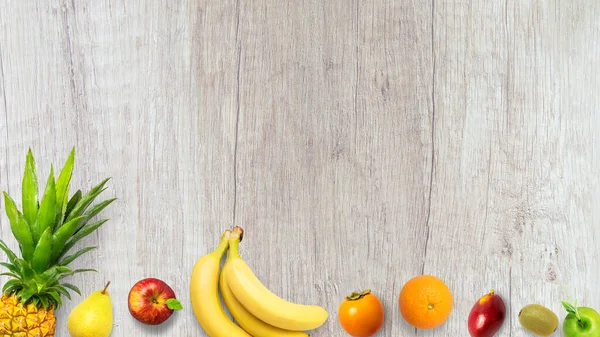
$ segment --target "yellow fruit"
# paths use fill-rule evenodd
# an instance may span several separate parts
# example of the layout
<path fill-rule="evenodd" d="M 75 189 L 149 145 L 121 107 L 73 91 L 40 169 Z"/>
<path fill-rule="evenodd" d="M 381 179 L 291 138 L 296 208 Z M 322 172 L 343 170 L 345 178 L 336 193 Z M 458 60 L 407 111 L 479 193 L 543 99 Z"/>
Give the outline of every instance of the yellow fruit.
<path fill-rule="evenodd" d="M 109 337 L 112 330 L 113 324 L 113 314 L 111 297 L 107 290 L 106 290 L 110 283 L 110 281 L 103 290 L 99 290 L 92 293 L 83 301 L 73 308 L 68 318 L 67 327 L 69 332 L 72 337 Z"/>
<path fill-rule="evenodd" d="M 238 324 L 247 332 L 253 336 L 268 337 L 307 337 L 309 336 L 306 332 L 286 330 L 275 327 L 264 322 L 254 316 L 243 307 L 235 297 L 231 291 L 228 284 L 229 277 L 226 266 L 231 260 L 231 254 L 229 252 L 224 266 L 221 272 L 220 281 L 220 290 L 225 303 L 230 312 Z M 237 227 L 230 239 L 239 242 L 242 231 L 243 232 L 241 228 Z"/>
<path fill-rule="evenodd" d="M 193 269 L 190 282 L 190 295 L 192 307 L 196 317 L 201 326 L 210 337 L 252 337 L 238 326 L 233 323 L 225 313 L 219 298 L 218 292 L 220 261 L 228 246 L 229 230 L 227 230 L 223 236 L 219 245 L 216 249 L 200 258 L 196 263 Z"/>
<path fill-rule="evenodd" d="M 276 327 L 287 330 L 299 331 L 312 330 L 317 328 L 324 324 L 328 317 L 327 311 L 322 307 L 315 305 L 308 305 L 293 303 L 280 298 L 263 285 L 243 259 L 239 256 L 238 249 L 238 241 L 230 239 L 229 244 L 230 254 L 231 254 L 229 263 L 225 267 L 228 279 L 229 287 L 236 298 L 252 315 L 269 324 Z"/>
<path fill-rule="evenodd" d="M 42 308 L 38 308 L 31 303 L 25 306 L 14 296 L 7 296 L 5 295 L 0 298 L 0 336 L 5 337 L 11 336 L 36 337 L 53 337 L 55 333 L 55 317 L 53 308 L 46 310 Z"/>

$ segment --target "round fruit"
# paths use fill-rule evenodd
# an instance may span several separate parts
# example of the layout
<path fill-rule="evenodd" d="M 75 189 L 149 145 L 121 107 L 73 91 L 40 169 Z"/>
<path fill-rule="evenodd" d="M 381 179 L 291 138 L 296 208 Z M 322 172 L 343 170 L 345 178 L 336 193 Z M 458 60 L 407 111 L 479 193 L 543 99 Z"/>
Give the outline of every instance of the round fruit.
<path fill-rule="evenodd" d="M 343 329 L 350 335 L 354 337 L 368 337 L 372 336 L 378 332 L 384 323 L 384 308 L 379 298 L 375 295 L 371 293 L 371 290 L 366 290 L 360 293 L 355 292 L 345 298 L 339 307 L 338 318 Z"/>
<path fill-rule="evenodd" d="M 574 305 L 563 302 L 563 304 L 568 313 L 563 322 L 563 331 L 565 337 L 571 337 L 600 336 L 600 314 L 592 308 L 588 307 L 577 307 Z"/>
<path fill-rule="evenodd" d="M 447 285 L 440 279 L 434 276 L 428 275 L 423 275 L 412 278 L 404 285 L 400 293 L 399 300 L 399 307 L 402 315 L 407 322 L 414 327 L 422 329 L 429 329 L 437 327 L 444 323 L 451 313 L 453 306 L 453 297 L 451 292 Z"/>
<path fill-rule="evenodd" d="M 131 289 L 128 296 L 128 307 L 131 315 L 140 322 L 149 325 L 159 325 L 168 319 L 172 314 L 174 310 L 181 310 L 181 303 L 177 300 L 173 289 L 163 281 L 155 278 L 147 278 L 137 282 Z"/>
<path fill-rule="evenodd" d="M 549 309 L 539 304 L 529 304 L 522 308 L 518 315 L 520 324 L 528 331 L 533 334 L 538 336 L 545 337 L 552 335 L 557 330 L 559 323 L 557 315 Z"/>

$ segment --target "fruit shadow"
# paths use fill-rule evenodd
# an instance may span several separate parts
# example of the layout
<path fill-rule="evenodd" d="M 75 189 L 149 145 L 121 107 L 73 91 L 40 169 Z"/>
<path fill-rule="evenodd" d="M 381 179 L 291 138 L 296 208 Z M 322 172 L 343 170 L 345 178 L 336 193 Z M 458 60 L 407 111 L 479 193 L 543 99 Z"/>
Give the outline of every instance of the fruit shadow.
<path fill-rule="evenodd" d="M 168 331 L 170 331 L 177 322 L 181 319 L 181 315 L 177 315 L 176 311 L 169 319 L 160 325 L 156 326 L 144 324 L 135 320 L 135 321 L 144 333 L 143 336 L 169 336 Z"/>

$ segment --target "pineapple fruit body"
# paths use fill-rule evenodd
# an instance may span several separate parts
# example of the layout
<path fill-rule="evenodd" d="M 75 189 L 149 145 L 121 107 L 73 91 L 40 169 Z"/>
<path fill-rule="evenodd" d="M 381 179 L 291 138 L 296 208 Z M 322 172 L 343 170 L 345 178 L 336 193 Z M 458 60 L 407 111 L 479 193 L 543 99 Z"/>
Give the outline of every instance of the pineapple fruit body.
<path fill-rule="evenodd" d="M 37 308 L 32 302 L 24 306 L 16 296 L 7 296 L 5 295 L 0 298 L 0 337 L 53 337 L 55 332 L 56 321 L 53 308 L 46 310 L 42 308 Z"/>

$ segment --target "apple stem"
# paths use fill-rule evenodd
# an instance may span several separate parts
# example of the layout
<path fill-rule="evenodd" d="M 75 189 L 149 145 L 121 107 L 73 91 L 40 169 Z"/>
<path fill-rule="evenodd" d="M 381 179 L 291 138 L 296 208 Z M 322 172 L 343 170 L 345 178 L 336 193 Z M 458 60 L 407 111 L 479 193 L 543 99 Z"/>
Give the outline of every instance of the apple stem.
<path fill-rule="evenodd" d="M 107 289 L 109 286 L 111 282 L 112 281 L 108 281 L 104 288 L 101 292 L 103 294 L 105 294 Z"/>
<path fill-rule="evenodd" d="M 583 327 L 583 326 L 580 314 L 579 313 L 577 305 L 577 302 L 575 302 L 575 314 L 578 321 L 582 327 Z"/>

